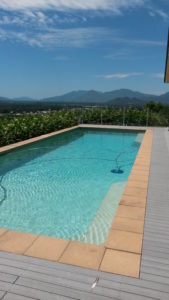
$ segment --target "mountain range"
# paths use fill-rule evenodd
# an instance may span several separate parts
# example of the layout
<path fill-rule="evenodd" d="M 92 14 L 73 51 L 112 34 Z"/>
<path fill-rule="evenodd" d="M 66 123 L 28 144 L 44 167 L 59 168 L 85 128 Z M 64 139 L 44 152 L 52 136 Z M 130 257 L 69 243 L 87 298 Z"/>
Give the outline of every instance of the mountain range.
<path fill-rule="evenodd" d="M 15 110 L 16 106 L 20 108 L 18 109 L 22 111 L 22 107 L 26 107 L 31 106 L 31 110 L 34 105 L 38 110 L 38 106 L 40 110 L 49 108 L 54 109 L 58 105 L 83 105 L 81 106 L 88 105 L 86 106 L 93 105 L 98 105 L 103 106 L 101 105 L 112 106 L 141 106 L 145 105 L 149 101 L 159 102 L 169 105 L 169 92 L 166 93 L 159 96 L 151 94 L 147 94 L 127 89 L 121 89 L 108 92 L 101 92 L 93 90 L 85 91 L 86 90 L 75 91 L 59 96 L 58 96 L 36 100 L 25 96 L 18 98 L 9 99 L 9 98 L 0 97 L 0 111 L 2 111 L 2 107 L 7 109 Z"/>
<path fill-rule="evenodd" d="M 61 96 L 57 96 L 49 98 L 43 99 L 42 101 L 54 102 L 59 103 L 76 103 L 80 104 L 81 103 L 96 104 L 100 104 L 102 105 L 111 103 L 111 101 L 113 105 L 113 100 L 125 98 L 132 99 L 138 99 L 144 101 L 154 100 L 155 101 L 158 96 L 141 93 L 139 92 L 126 89 L 119 89 L 121 90 L 116 90 L 108 92 L 101 92 L 93 90 L 87 91 L 73 91 L 69 93 L 65 94 Z M 169 98 L 169 92 L 168 94 L 168 100 Z"/>

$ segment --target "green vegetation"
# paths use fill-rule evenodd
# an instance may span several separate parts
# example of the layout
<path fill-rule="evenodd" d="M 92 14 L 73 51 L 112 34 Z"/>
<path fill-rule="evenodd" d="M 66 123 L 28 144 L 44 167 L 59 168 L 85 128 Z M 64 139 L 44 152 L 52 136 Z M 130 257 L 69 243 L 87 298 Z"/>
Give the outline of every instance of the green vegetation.
<path fill-rule="evenodd" d="M 2 115 L 0 119 L 0 146 L 2 146 L 10 144 L 24 140 L 37 136 L 55 131 L 61 129 L 69 127 L 74 126 L 80 123 L 100 124 L 101 122 L 104 124 L 121 125 L 125 124 L 126 125 L 146 126 L 147 122 L 149 126 L 168 126 L 169 118 L 169 106 L 164 106 L 160 103 L 149 102 L 145 107 L 141 109 L 135 108 L 126 108 L 125 111 L 121 108 L 106 108 L 104 107 L 100 108 L 96 107 L 90 108 L 84 108 L 82 109 L 78 108 L 62 109 L 57 111 L 41 113 L 39 112 L 35 113 L 23 114 L 18 115 L 14 114 Z"/>
<path fill-rule="evenodd" d="M 14 115 L 8 115 L 8 117 L 0 117 L 0 146 L 2 146 L 17 142 L 47 133 L 48 133 L 64 128 L 73 126 L 77 124 L 77 115 L 76 111 L 70 111 L 63 110 L 56 112 L 51 112 L 43 114 L 41 113 L 34 114 Z"/>

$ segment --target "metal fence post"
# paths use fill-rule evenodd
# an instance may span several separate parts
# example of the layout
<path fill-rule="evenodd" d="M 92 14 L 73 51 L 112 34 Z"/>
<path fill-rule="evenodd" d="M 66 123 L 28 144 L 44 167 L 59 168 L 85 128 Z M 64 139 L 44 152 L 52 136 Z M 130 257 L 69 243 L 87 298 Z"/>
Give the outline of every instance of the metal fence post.
<path fill-rule="evenodd" d="M 125 126 L 125 107 L 123 107 L 123 126 Z"/>
<path fill-rule="evenodd" d="M 103 119 L 102 108 L 101 111 L 101 126 L 103 123 Z"/>
<path fill-rule="evenodd" d="M 81 124 L 83 124 L 83 108 L 81 108 Z"/>
<path fill-rule="evenodd" d="M 146 127 L 148 127 L 149 123 L 149 108 L 147 108 L 147 112 L 146 123 Z"/>

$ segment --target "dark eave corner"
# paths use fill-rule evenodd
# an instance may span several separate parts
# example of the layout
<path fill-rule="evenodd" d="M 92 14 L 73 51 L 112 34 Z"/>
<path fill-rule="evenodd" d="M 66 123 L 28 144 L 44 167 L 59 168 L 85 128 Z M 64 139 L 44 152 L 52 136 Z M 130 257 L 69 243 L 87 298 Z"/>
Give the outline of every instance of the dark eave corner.
<path fill-rule="evenodd" d="M 168 40 L 167 44 L 166 59 L 165 70 L 164 81 L 165 83 L 169 83 L 169 30 L 168 33 Z"/>

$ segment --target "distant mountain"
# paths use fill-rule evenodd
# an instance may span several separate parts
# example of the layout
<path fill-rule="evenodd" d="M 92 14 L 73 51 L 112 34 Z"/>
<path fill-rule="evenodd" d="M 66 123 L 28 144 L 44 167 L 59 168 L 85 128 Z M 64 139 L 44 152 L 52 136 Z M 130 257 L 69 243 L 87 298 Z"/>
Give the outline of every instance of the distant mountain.
<path fill-rule="evenodd" d="M 32 98 L 23 96 L 24 97 L 19 97 L 13 98 L 13 100 L 22 101 L 36 101 Z"/>
<path fill-rule="evenodd" d="M 109 106 L 120 107 L 144 107 L 142 106 L 146 105 L 147 101 L 145 100 L 140 100 L 136 98 L 131 98 L 125 97 L 123 98 L 118 98 L 114 99 L 109 102 L 108 103 Z"/>
<path fill-rule="evenodd" d="M 169 102 L 169 92 L 166 93 L 161 95 L 157 97 L 159 103 L 160 102 L 164 104 L 167 104 L 168 106 Z"/>
<path fill-rule="evenodd" d="M 146 100 L 157 97 L 151 94 L 139 93 L 141 92 L 134 91 L 127 89 L 119 89 L 121 90 L 116 90 L 109 92 L 104 93 L 106 96 L 112 99 L 121 98 L 126 98 L 135 99 L 133 98 L 137 99 Z"/>
<path fill-rule="evenodd" d="M 91 104 L 101 104 L 99 105 L 105 104 L 115 99 L 126 98 L 133 99 L 146 100 L 148 101 L 152 99 L 155 101 L 157 97 L 157 96 L 141 93 L 139 92 L 126 89 L 119 89 L 121 90 L 116 90 L 109 92 L 101 92 L 93 90 L 87 91 L 74 91 L 70 93 L 62 95 L 63 96 L 58 96 L 50 98 L 43 99 L 42 101 L 46 102 L 65 103 L 73 103 L 84 104 L 82 103 Z"/>
<path fill-rule="evenodd" d="M 42 101 L 47 102 L 69 102 L 74 101 L 74 100 L 79 98 L 85 96 L 85 94 L 88 92 L 84 91 L 72 91 L 72 92 L 64 94 L 65 95 L 58 96 L 47 98 L 42 99 Z"/>
<path fill-rule="evenodd" d="M 5 97 L 0 97 L 0 101 L 6 101 L 4 100 L 8 101 L 10 99 Z"/>

